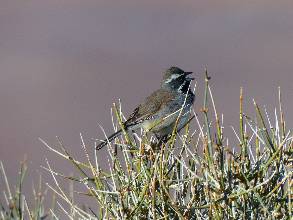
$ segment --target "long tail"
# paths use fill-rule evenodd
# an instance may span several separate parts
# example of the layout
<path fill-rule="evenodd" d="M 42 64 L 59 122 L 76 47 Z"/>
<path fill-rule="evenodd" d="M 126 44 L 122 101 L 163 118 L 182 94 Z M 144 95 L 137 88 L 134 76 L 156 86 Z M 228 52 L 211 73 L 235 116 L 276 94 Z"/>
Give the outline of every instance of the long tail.
<path fill-rule="evenodd" d="M 101 143 L 96 146 L 96 150 L 100 150 L 102 148 L 107 145 L 107 143 L 112 141 L 114 139 L 121 134 L 122 130 L 121 128 L 120 130 L 119 130 L 108 137 L 106 138 L 108 139 L 103 140 Z"/>

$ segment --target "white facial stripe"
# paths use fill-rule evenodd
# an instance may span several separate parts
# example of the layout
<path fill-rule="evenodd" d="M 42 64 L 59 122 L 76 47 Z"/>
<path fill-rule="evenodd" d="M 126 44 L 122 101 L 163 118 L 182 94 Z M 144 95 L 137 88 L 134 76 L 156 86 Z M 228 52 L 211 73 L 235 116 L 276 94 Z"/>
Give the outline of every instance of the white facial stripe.
<path fill-rule="evenodd" d="M 179 92 L 182 92 L 182 89 L 185 84 L 186 83 L 182 83 L 180 87 L 178 89 Z"/>
<path fill-rule="evenodd" d="M 171 77 L 166 80 L 165 79 L 165 83 L 169 83 L 175 79 L 176 79 L 182 75 L 178 74 L 172 74 Z"/>
<path fill-rule="evenodd" d="M 178 92 L 182 93 L 185 91 L 182 91 L 183 87 L 186 86 L 186 83 L 191 83 L 189 82 L 191 81 L 185 80 L 180 86 L 177 90 Z M 190 90 L 190 84 L 189 85 L 187 92 L 188 91 Z"/>

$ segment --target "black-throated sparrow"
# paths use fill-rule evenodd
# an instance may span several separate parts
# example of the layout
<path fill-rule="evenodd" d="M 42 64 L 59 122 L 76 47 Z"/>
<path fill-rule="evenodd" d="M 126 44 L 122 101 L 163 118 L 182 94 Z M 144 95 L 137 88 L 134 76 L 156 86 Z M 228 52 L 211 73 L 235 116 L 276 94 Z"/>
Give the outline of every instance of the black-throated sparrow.
<path fill-rule="evenodd" d="M 126 131 L 132 131 L 141 128 L 147 132 L 151 132 L 160 138 L 167 137 L 173 130 L 177 121 L 177 130 L 179 130 L 188 122 L 191 108 L 194 102 L 195 96 L 190 89 L 190 84 L 193 78 L 187 77 L 193 72 L 186 72 L 177 67 L 171 67 L 165 71 L 161 84 L 161 88 L 155 91 L 149 96 L 138 106 L 124 123 L 123 126 Z M 101 148 L 121 134 L 122 130 L 120 129 L 96 146 L 97 151 Z"/>

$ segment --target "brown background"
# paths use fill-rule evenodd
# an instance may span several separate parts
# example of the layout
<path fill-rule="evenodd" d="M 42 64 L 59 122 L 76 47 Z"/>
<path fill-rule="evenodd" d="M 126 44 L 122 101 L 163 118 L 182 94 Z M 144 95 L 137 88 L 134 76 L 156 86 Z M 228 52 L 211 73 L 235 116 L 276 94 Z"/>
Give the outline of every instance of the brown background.
<path fill-rule="evenodd" d="M 0 158 L 5 164 L 9 178 L 14 179 L 19 161 L 26 153 L 32 173 L 41 166 L 46 156 L 54 163 L 54 167 L 61 166 L 68 173 L 71 169 L 46 150 L 37 138 L 41 137 L 55 144 L 55 135 L 60 136 L 73 153 L 80 153 L 79 133 L 82 132 L 89 144 L 91 138 L 102 138 L 102 133 L 98 127 L 98 123 L 102 124 L 109 133 L 111 131 L 110 108 L 113 102 L 121 98 L 126 116 L 141 99 L 158 87 L 162 71 L 171 65 L 177 65 L 188 71 L 194 71 L 199 84 L 198 94 L 202 94 L 203 70 L 206 65 L 212 77 L 213 88 L 219 111 L 225 113 L 225 125 L 228 130 L 232 123 L 237 124 L 239 87 L 244 86 L 246 98 L 246 105 L 251 105 L 253 96 L 262 105 L 266 104 L 271 114 L 277 102 L 277 87 L 281 86 L 283 93 L 288 122 L 288 126 L 292 126 L 293 63 L 293 0 L 249 0 L 245 1 L 225 0 L 164 0 L 146 1 L 128 0 L 124 1 L 102 0 L 0 0 Z M 195 109 L 200 109 L 202 100 L 198 97 Z"/>

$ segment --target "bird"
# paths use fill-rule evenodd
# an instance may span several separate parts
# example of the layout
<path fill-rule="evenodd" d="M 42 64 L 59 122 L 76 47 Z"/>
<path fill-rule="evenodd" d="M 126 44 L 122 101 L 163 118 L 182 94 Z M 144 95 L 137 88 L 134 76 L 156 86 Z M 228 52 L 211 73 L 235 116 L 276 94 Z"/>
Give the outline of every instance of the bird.
<path fill-rule="evenodd" d="M 125 131 L 132 131 L 141 128 L 147 133 L 154 134 L 159 140 L 163 140 L 173 132 L 175 125 L 177 130 L 179 130 L 185 126 L 189 119 L 191 109 L 195 99 L 195 94 L 190 90 L 191 81 L 195 79 L 189 76 L 193 73 L 191 72 L 186 72 L 176 66 L 172 66 L 163 72 L 163 78 L 161 81 L 160 88 L 152 93 L 147 97 L 146 97 L 142 103 L 138 105 L 123 124 Z M 121 129 L 109 136 L 99 144 L 96 147 L 96 151 L 102 148 L 121 134 L 124 130 Z"/>

